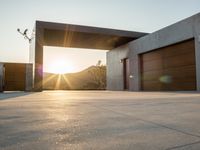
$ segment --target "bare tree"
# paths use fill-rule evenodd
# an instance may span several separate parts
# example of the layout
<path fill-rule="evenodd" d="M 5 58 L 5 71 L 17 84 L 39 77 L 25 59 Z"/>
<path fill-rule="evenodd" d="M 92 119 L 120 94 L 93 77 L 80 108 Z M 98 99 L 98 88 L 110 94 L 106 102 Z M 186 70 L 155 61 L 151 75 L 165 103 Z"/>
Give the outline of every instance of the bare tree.
<path fill-rule="evenodd" d="M 91 75 L 93 83 L 94 82 L 98 89 L 105 89 L 106 85 L 106 66 L 102 64 L 102 62 L 103 61 L 99 60 L 96 65 L 96 66 L 93 67 L 89 72 Z"/>

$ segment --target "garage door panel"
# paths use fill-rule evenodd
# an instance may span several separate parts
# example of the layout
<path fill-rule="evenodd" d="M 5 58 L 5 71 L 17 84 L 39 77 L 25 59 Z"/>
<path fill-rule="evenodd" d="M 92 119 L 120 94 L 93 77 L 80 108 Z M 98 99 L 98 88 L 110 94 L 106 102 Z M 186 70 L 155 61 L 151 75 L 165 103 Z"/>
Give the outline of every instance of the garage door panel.
<path fill-rule="evenodd" d="M 194 53 L 187 53 L 183 55 L 179 55 L 174 57 L 169 57 L 165 59 L 163 59 L 163 62 L 164 68 L 173 68 L 180 67 L 184 66 L 193 65 L 195 64 L 194 55 Z"/>
<path fill-rule="evenodd" d="M 161 70 L 163 66 L 162 65 L 162 60 L 160 59 L 156 59 L 158 60 L 147 61 L 149 62 L 143 62 L 143 69 L 146 71 L 144 72 L 148 71 L 157 70 Z"/>
<path fill-rule="evenodd" d="M 5 66 L 5 89 L 4 89 L 5 91 L 20 90 L 25 90 L 26 71 L 26 65 L 24 64 L 20 64 L 6 63 Z"/>
<path fill-rule="evenodd" d="M 152 80 L 156 81 L 157 79 L 157 82 L 160 78 L 161 77 L 163 76 L 163 71 L 162 70 L 158 71 L 160 70 L 156 71 L 152 71 L 144 72 L 143 75 L 143 81 L 152 81 Z"/>
<path fill-rule="evenodd" d="M 151 53 L 146 55 L 147 54 L 144 54 L 142 60 L 143 58 L 143 62 L 148 62 L 154 60 L 160 59 L 162 55 L 162 53 L 158 51 L 152 51 Z"/>
<path fill-rule="evenodd" d="M 141 71 L 142 79 L 141 77 L 142 90 L 158 90 L 158 89 L 167 91 L 174 90 L 195 90 L 196 88 L 196 74 L 195 55 L 194 40 L 190 40 L 181 43 L 163 48 L 147 53 L 141 55 L 141 65 L 142 63 Z M 146 61 L 144 63 L 144 57 Z"/>
<path fill-rule="evenodd" d="M 186 66 L 178 68 L 176 68 L 164 69 L 163 72 L 164 75 L 173 76 L 175 78 L 180 78 L 178 79 L 184 78 L 182 79 L 189 78 L 194 78 L 195 80 L 196 74 L 195 69 L 196 71 L 195 65 L 191 65 L 193 66 Z"/>
<path fill-rule="evenodd" d="M 174 83 L 179 84 L 183 82 L 196 82 L 196 80 L 195 79 L 191 77 L 192 78 L 181 78 L 170 76 L 167 75 L 167 79 L 169 83 Z M 165 75 L 164 77 L 166 77 Z M 163 83 L 164 83 L 164 82 L 163 81 Z"/>
<path fill-rule="evenodd" d="M 180 44 L 172 46 L 171 46 L 164 48 L 163 49 L 163 57 L 171 57 L 187 53 L 194 53 L 193 49 L 194 51 L 194 47 L 195 48 L 193 43 L 192 42 L 194 41 L 188 41 L 183 44 Z"/>
<path fill-rule="evenodd" d="M 192 90 L 196 90 L 196 86 L 194 86 L 196 83 L 196 81 L 192 82 L 184 82 L 174 83 L 167 85 L 163 86 L 163 90 L 176 91 Z"/>
<path fill-rule="evenodd" d="M 161 82 L 157 81 L 145 81 L 147 82 L 143 82 L 142 87 L 144 90 L 149 91 L 158 91 L 162 90 L 162 86 Z"/>
<path fill-rule="evenodd" d="M 194 83 L 197 81 L 195 79 L 191 78 L 184 79 L 176 78 L 172 78 L 172 83 L 181 85 L 183 83 Z"/>

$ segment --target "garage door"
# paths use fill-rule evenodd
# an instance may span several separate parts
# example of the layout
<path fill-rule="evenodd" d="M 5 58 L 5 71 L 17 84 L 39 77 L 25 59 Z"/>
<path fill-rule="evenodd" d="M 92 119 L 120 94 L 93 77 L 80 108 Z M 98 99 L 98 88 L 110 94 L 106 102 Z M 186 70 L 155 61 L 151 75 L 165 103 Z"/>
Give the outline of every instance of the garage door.
<path fill-rule="evenodd" d="M 146 90 L 159 91 L 161 90 L 165 91 L 180 90 L 196 90 L 196 79 L 195 58 L 195 53 L 194 40 L 191 40 L 173 45 L 163 48 L 152 51 L 141 55 L 141 75 L 142 77 L 141 82 L 141 86 L 142 90 Z"/>
<path fill-rule="evenodd" d="M 6 63 L 5 65 L 4 63 L 5 71 L 5 75 L 4 84 L 5 82 L 4 90 L 7 91 L 24 91 L 25 89 L 25 81 L 26 75 L 25 77 L 26 70 L 26 66 L 23 64 Z"/>

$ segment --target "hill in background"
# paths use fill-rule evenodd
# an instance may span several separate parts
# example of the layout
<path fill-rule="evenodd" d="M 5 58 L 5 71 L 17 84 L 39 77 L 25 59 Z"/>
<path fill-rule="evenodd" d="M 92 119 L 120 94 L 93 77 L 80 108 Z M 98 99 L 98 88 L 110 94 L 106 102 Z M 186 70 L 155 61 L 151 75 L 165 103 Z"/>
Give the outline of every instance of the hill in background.
<path fill-rule="evenodd" d="M 74 73 L 70 73 L 61 75 L 50 73 L 43 72 L 43 89 L 46 90 L 104 90 L 106 87 L 106 66 L 102 66 L 92 66 L 80 72 Z"/>

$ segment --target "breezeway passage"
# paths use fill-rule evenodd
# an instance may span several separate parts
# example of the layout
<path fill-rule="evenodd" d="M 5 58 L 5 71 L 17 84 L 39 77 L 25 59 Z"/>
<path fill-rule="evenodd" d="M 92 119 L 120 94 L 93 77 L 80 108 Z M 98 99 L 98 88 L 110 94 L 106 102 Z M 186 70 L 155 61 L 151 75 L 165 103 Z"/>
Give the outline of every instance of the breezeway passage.
<path fill-rule="evenodd" d="M 6 150 L 19 149 L 25 150 L 30 149 L 48 149 L 52 150 L 59 149 L 134 149 L 140 150 L 181 149 L 189 149 L 200 150 L 200 144 L 200 94 L 196 92 L 137 92 L 83 91 L 54 91 L 52 92 L 30 93 L 20 93 L 20 92 L 0 94 L 0 149 Z"/>

